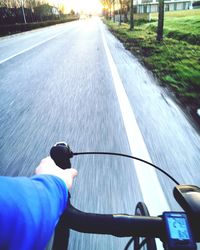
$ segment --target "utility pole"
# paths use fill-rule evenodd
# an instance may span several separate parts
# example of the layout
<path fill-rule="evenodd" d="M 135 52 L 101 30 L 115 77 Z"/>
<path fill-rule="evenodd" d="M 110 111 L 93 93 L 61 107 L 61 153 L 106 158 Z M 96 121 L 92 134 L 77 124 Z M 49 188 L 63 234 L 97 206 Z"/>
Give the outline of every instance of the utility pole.
<path fill-rule="evenodd" d="M 24 0 L 21 0 L 21 3 L 22 7 L 21 5 L 22 9 L 23 17 L 25 25 L 27 23 L 24 9 Z"/>

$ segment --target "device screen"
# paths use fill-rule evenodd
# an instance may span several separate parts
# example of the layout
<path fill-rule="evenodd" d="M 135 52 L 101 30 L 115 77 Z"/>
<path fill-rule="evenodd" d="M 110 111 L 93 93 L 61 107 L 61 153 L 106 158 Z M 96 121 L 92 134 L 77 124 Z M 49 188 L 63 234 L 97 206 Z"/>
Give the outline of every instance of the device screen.
<path fill-rule="evenodd" d="M 174 216 L 170 216 L 167 218 L 168 222 L 169 229 L 171 238 L 173 239 L 182 240 L 189 240 L 190 238 L 190 236 L 188 230 L 186 218 L 181 216 L 177 216 L 177 214 Z"/>

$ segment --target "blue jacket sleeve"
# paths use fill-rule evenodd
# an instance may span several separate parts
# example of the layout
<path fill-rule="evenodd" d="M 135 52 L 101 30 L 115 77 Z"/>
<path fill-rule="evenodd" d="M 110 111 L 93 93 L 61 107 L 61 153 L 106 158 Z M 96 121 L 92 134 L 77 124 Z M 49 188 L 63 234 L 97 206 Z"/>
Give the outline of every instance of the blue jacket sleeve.
<path fill-rule="evenodd" d="M 38 175 L 31 178 L 23 177 L 0 177 L 0 249 L 18 249 L 22 250 L 37 249 L 45 249 L 45 248 L 53 233 L 56 225 L 60 216 L 66 207 L 68 195 L 68 191 L 64 182 L 58 177 L 47 175 Z"/>

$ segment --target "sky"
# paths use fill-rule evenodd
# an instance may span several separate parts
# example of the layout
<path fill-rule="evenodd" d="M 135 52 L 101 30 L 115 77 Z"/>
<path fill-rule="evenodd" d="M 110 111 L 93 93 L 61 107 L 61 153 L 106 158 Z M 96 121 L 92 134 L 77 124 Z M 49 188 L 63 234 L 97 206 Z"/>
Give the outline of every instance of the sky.
<path fill-rule="evenodd" d="M 99 0 L 53 0 L 55 3 L 60 4 L 64 4 L 65 8 L 67 11 L 68 13 L 72 8 L 75 12 L 79 12 L 81 11 L 89 13 L 89 12 L 93 13 L 94 12 L 101 12 L 102 7 Z"/>

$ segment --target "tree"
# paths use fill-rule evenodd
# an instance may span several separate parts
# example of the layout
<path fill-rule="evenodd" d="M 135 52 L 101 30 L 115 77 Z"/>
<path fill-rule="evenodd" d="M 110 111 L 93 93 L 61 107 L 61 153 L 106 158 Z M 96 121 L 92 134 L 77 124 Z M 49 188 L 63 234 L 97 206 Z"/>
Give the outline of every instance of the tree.
<path fill-rule="evenodd" d="M 119 0 L 119 11 L 120 19 L 119 24 L 121 24 L 122 20 L 122 13 L 124 16 L 124 22 L 128 22 L 128 12 L 130 8 L 130 0 Z"/>
<path fill-rule="evenodd" d="M 15 0 L 1 0 L 0 3 L 0 7 L 4 7 L 9 8 L 19 7 L 19 3 Z"/>
<path fill-rule="evenodd" d="M 21 7 L 23 15 L 24 23 L 26 24 L 27 23 L 26 18 L 26 17 L 24 9 L 24 1 L 22 0 L 21 3 Z"/>
<path fill-rule="evenodd" d="M 112 1 L 113 7 L 113 22 L 115 22 L 115 0 Z"/>
<path fill-rule="evenodd" d="M 164 0 L 159 0 L 159 7 L 158 5 L 159 9 L 158 23 L 157 32 L 157 41 L 159 41 L 159 42 L 163 40 L 163 34 L 164 18 Z"/>
<path fill-rule="evenodd" d="M 129 8 L 130 0 L 123 0 L 123 10 L 124 18 L 124 22 L 128 22 L 128 13 L 130 6 Z"/>
<path fill-rule="evenodd" d="M 44 4 L 40 5 L 34 8 L 34 10 L 35 14 L 36 14 L 42 17 L 52 16 L 53 14 L 53 7 L 51 5 L 47 4 Z"/>
<path fill-rule="evenodd" d="M 122 12 L 123 4 L 122 6 L 123 0 L 119 0 L 120 8 L 119 12 L 120 11 L 119 13 L 120 15 L 119 25 L 121 25 L 122 21 Z"/>
<path fill-rule="evenodd" d="M 106 17 L 107 19 L 109 16 L 109 14 L 111 19 L 111 8 L 112 0 L 101 0 L 101 2 L 103 6 L 103 10 L 104 14 Z"/>
<path fill-rule="evenodd" d="M 73 9 L 70 11 L 70 15 L 73 16 L 75 15 L 75 11 Z"/>
<path fill-rule="evenodd" d="M 133 0 L 130 0 L 130 29 L 131 31 L 134 30 L 134 20 L 133 7 Z"/>
<path fill-rule="evenodd" d="M 104 14 L 108 19 L 108 16 L 111 20 L 111 16 L 113 12 L 113 20 L 115 23 L 115 7 L 117 4 L 117 9 L 118 7 L 120 17 L 119 24 L 121 24 L 122 20 L 122 14 L 124 14 L 124 21 L 127 22 L 128 20 L 128 12 L 130 4 L 130 0 L 101 0 L 101 2 L 103 6 L 104 10 Z"/>
<path fill-rule="evenodd" d="M 6 7 L 7 6 L 5 1 L 1 1 L 0 4 L 0 9 L 2 7 Z"/>

